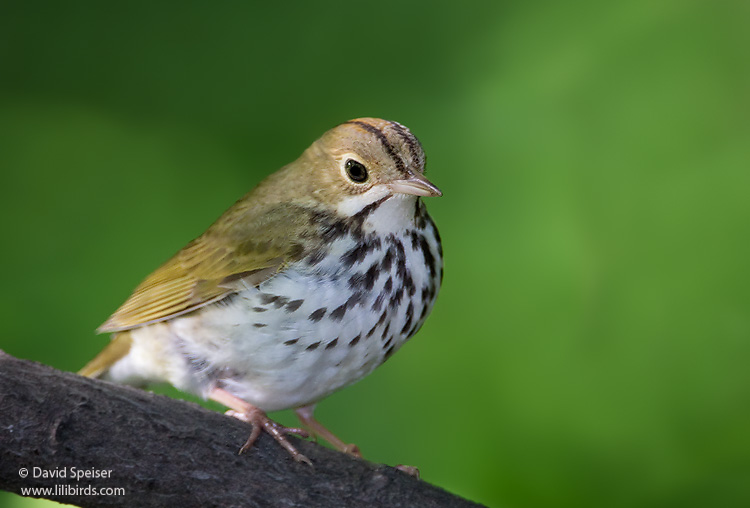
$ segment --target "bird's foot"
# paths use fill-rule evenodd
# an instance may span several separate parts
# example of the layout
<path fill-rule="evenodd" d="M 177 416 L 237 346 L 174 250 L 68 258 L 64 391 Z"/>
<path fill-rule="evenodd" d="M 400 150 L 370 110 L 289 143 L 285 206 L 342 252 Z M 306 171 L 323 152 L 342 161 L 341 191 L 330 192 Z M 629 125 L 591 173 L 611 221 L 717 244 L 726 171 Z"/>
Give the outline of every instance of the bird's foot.
<path fill-rule="evenodd" d="M 215 389 L 210 393 L 210 398 L 231 408 L 225 414 L 251 424 L 253 428 L 249 437 L 246 442 L 239 450 L 239 455 L 251 448 L 260 435 L 261 431 L 267 432 L 284 448 L 288 451 L 295 461 L 305 463 L 312 466 L 312 462 L 292 445 L 287 438 L 287 434 L 294 434 L 304 437 L 309 437 L 309 433 L 303 429 L 286 427 L 270 419 L 263 410 L 240 399 L 221 389 Z"/>
<path fill-rule="evenodd" d="M 252 409 L 242 412 L 231 410 L 227 411 L 225 414 L 241 420 L 251 424 L 253 428 L 249 437 L 245 444 L 239 450 L 240 455 L 252 447 L 259 436 L 262 429 L 272 436 L 276 441 L 290 453 L 295 461 L 312 465 L 312 463 L 306 456 L 302 454 L 290 443 L 286 437 L 289 434 L 295 434 L 301 437 L 309 437 L 309 433 L 303 429 L 297 428 L 288 428 L 272 420 L 261 410 L 254 406 L 250 406 Z"/>
<path fill-rule="evenodd" d="M 354 444 L 349 444 L 345 443 L 314 418 L 313 414 L 315 405 L 311 405 L 296 409 L 295 411 L 303 426 L 311 430 L 314 436 L 319 436 L 323 438 L 340 451 L 361 459 L 362 455 L 358 447 Z"/>

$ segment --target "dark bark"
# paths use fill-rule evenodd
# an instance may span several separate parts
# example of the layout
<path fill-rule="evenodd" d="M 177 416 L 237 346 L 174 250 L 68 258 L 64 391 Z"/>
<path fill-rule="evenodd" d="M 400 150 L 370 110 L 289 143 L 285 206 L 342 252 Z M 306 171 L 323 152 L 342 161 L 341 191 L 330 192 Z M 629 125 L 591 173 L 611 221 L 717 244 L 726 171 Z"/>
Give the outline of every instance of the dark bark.
<path fill-rule="evenodd" d="M 272 438 L 263 434 L 254 447 L 242 456 L 236 453 L 249 434 L 249 425 L 193 404 L 127 387 L 85 378 L 33 362 L 17 359 L 0 351 L 0 488 L 20 494 L 22 488 L 67 485 L 78 489 L 115 487 L 125 489 L 122 495 L 92 495 L 91 490 L 37 496 L 86 507 L 259 507 L 364 507 L 381 506 L 404 507 L 463 507 L 478 506 L 390 467 L 358 460 L 307 441 L 295 440 L 295 445 L 313 461 L 314 467 L 295 462 Z M 82 471 L 111 471 L 108 478 L 72 478 L 73 472 Z M 67 478 L 33 478 L 40 470 L 66 472 Z M 21 478 L 21 468 L 28 469 L 28 477 Z"/>

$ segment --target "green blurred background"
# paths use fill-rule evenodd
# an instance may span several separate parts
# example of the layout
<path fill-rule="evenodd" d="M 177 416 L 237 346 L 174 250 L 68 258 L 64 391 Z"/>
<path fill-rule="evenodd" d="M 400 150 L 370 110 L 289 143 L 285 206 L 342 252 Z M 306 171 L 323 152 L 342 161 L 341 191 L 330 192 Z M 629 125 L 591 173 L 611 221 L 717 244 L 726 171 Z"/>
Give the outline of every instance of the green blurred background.
<path fill-rule="evenodd" d="M 356 442 L 370 461 L 419 465 L 424 479 L 463 496 L 495 507 L 750 507 L 750 59 L 750 2 L 673 1 L 573 2 L 309 2 L 305 3 L 177 2 L 4 2 L 0 10 L 0 162 L 4 227 L 1 349 L 69 371 L 79 369 L 108 339 L 93 332 L 148 273 L 199 233 L 261 178 L 293 159 L 326 129 L 355 116 L 376 116 L 401 121 L 420 137 L 428 155 L 430 177 L 445 193 L 427 204 L 442 233 L 446 256 L 445 283 L 432 317 L 414 340 L 372 376 L 321 403 L 317 416 L 345 440 Z M 38 506 L 43 503 L 0 492 L 2 506 Z"/>

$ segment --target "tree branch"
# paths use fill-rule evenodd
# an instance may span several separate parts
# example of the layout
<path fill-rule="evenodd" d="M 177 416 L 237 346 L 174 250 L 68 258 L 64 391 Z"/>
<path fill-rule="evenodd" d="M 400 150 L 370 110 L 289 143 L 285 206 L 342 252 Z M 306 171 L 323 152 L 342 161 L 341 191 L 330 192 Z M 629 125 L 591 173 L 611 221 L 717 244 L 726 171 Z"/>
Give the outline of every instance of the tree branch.
<path fill-rule="evenodd" d="M 256 507 L 369 507 L 376 506 L 431 507 L 465 507 L 478 506 L 390 467 L 369 463 L 306 441 L 295 441 L 295 445 L 314 462 L 313 467 L 296 462 L 265 433 L 245 455 L 236 453 L 251 430 L 247 424 L 193 404 L 127 387 L 85 378 L 33 362 L 17 359 L 0 350 L 0 489 L 86 507 Z M 52 492 L 23 493 L 22 488 L 50 487 Z M 110 495 L 100 495 L 105 488 L 125 489 Z M 48 476 L 58 472 L 55 478 L 39 477 L 44 473 Z M 87 472 L 94 477 L 74 477 Z M 25 467 L 28 476 L 21 477 Z"/>

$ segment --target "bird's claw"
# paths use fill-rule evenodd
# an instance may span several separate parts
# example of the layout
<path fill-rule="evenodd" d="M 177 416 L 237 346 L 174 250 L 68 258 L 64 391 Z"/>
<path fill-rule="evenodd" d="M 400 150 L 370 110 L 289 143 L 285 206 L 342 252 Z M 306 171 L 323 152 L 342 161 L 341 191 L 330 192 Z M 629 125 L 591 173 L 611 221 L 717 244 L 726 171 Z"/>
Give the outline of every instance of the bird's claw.
<path fill-rule="evenodd" d="M 362 455 L 357 445 L 350 443 L 351 444 L 347 444 L 340 450 L 347 454 L 351 455 L 357 458 L 362 458 Z"/>
<path fill-rule="evenodd" d="M 305 430 L 300 428 L 288 428 L 272 420 L 260 409 L 253 407 L 249 411 L 243 412 L 232 410 L 228 410 L 225 414 L 251 424 L 253 428 L 249 437 L 246 442 L 240 449 L 238 453 L 241 454 L 250 449 L 258 438 L 263 429 L 269 434 L 283 447 L 287 450 L 296 462 L 302 462 L 312 466 L 312 462 L 292 445 L 286 437 L 289 434 L 295 434 L 304 438 L 309 437 L 309 433 Z"/>
<path fill-rule="evenodd" d="M 416 479 L 420 480 L 420 472 L 418 468 L 414 466 L 402 465 L 398 465 L 394 467 L 396 469 L 416 478 Z"/>

